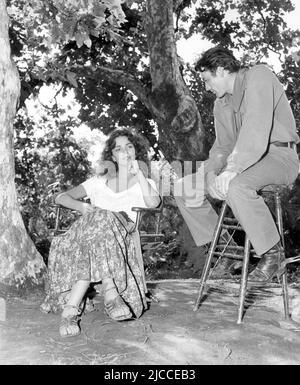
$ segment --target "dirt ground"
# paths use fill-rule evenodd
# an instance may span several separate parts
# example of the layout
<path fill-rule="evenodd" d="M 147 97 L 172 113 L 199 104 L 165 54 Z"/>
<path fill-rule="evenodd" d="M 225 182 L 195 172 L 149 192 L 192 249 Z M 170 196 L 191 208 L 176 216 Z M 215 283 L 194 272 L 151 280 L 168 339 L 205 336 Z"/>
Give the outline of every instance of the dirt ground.
<path fill-rule="evenodd" d="M 0 364 L 5 365 L 154 365 L 238 365 L 242 364 L 265 365 L 300 365 L 300 284 L 291 284 L 289 290 L 292 319 L 288 321 L 284 320 L 281 290 L 279 285 L 257 290 L 252 289 L 248 291 L 246 311 L 242 325 L 237 325 L 238 282 L 232 281 L 209 281 L 208 295 L 197 312 L 193 312 L 192 308 L 197 295 L 199 280 L 187 279 L 149 282 L 148 286 L 159 299 L 159 303 L 151 303 L 150 308 L 139 320 L 117 323 L 107 318 L 103 310 L 102 297 L 96 297 L 96 310 L 84 315 L 81 322 L 82 331 L 81 336 L 63 339 L 58 335 L 59 315 L 41 313 L 38 306 L 42 301 L 42 294 L 35 294 L 25 298 L 7 298 L 7 320 L 0 322 Z"/>

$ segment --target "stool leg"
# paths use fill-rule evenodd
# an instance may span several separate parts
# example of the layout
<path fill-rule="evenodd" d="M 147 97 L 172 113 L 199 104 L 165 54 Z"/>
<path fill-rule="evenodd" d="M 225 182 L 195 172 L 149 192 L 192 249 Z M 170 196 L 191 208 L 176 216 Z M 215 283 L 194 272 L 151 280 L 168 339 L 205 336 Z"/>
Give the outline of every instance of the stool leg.
<path fill-rule="evenodd" d="M 240 287 L 239 301 L 238 318 L 237 324 L 238 322 L 238 324 L 242 323 L 243 314 L 244 310 L 244 305 L 246 294 L 247 286 L 248 268 L 249 264 L 250 248 L 250 241 L 247 235 L 246 234 L 244 249 L 244 257 Z"/>
<path fill-rule="evenodd" d="M 222 227 L 223 219 L 224 219 L 227 208 L 228 207 L 225 201 L 224 201 L 222 205 L 221 211 L 218 220 L 214 233 L 206 260 L 202 273 L 200 281 L 200 284 L 198 292 L 198 296 L 193 308 L 193 311 L 197 311 L 199 307 L 203 292 L 210 268 L 210 267 L 215 249 L 218 242 Z"/>
<path fill-rule="evenodd" d="M 284 305 L 285 319 L 289 319 L 290 317 L 289 304 L 288 287 L 287 276 L 287 272 L 285 271 L 282 276 L 281 278 L 282 282 L 283 297 L 284 301 Z"/>
<path fill-rule="evenodd" d="M 280 236 L 283 249 L 283 252 L 285 252 L 284 236 L 283 223 L 282 214 L 282 210 L 280 196 L 279 192 L 276 192 L 275 195 L 276 218 L 276 220 Z M 281 279 L 280 277 L 281 283 L 283 296 L 284 308 L 285 318 L 288 319 L 290 318 L 289 305 L 288 287 L 287 276 L 287 271 L 285 266 Z M 284 261 L 279 261 L 282 262 Z"/>

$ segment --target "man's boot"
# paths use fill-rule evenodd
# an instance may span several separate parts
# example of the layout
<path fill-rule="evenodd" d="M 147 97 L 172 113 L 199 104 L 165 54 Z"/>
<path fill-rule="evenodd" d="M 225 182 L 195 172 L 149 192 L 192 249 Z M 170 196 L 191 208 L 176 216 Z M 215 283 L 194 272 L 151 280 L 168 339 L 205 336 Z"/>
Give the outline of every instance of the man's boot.
<path fill-rule="evenodd" d="M 238 261 L 232 258 L 225 257 L 221 257 L 218 262 L 217 262 L 210 275 L 210 279 L 230 278 L 233 274 L 237 274 L 237 272 L 242 265 L 242 261 Z M 227 230 L 226 230 L 221 233 L 220 238 L 220 244 L 231 246 L 238 246 L 231 236 L 228 232 Z M 238 251 L 234 254 L 239 255 L 243 255 Z"/>
<path fill-rule="evenodd" d="M 284 256 L 282 247 L 280 241 L 276 245 L 267 252 L 263 254 L 258 264 L 254 270 L 249 274 L 248 279 L 249 284 L 262 285 L 266 284 L 272 281 L 272 278 L 277 274 Z"/>

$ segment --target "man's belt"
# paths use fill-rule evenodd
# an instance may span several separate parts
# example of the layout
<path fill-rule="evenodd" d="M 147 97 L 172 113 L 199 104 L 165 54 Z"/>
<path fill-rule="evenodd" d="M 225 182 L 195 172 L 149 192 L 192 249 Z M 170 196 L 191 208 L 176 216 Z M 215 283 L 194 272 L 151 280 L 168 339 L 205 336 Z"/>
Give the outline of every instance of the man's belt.
<path fill-rule="evenodd" d="M 274 141 L 276 142 L 272 142 L 271 144 L 279 147 L 287 147 L 292 149 L 296 149 L 296 143 L 291 141 L 292 142 L 284 142 Z"/>

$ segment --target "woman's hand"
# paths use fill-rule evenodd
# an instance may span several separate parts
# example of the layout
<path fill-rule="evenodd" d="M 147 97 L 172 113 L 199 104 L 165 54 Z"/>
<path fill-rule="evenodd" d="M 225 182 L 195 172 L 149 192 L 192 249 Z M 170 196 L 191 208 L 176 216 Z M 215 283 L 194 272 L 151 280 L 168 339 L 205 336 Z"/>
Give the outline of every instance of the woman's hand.
<path fill-rule="evenodd" d="M 142 171 L 140 169 L 139 166 L 138 162 L 137 160 L 133 160 L 130 165 L 129 168 L 129 173 L 134 176 L 140 174 L 138 173 Z"/>
<path fill-rule="evenodd" d="M 88 203 L 82 202 L 80 207 L 79 210 L 80 211 L 82 215 L 93 212 L 95 210 L 95 206 L 92 205 Z"/>

